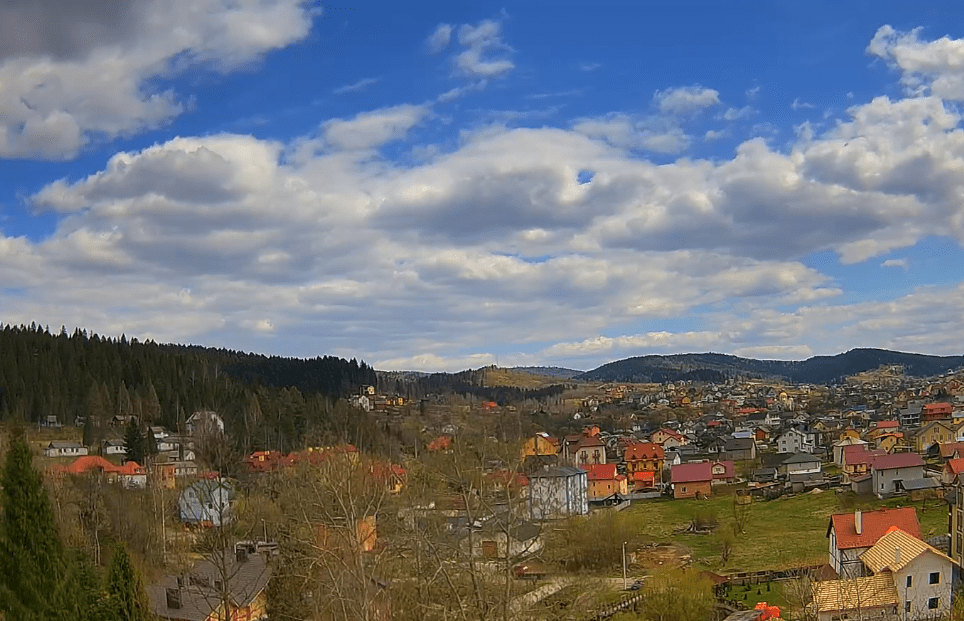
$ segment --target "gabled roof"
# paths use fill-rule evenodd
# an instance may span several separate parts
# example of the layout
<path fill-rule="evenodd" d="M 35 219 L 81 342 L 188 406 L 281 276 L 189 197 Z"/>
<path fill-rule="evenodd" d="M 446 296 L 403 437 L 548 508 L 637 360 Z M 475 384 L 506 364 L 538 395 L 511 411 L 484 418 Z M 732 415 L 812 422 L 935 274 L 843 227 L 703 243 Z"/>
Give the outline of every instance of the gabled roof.
<path fill-rule="evenodd" d="M 886 571 L 872 576 L 838 580 L 818 581 L 813 583 L 813 604 L 820 613 L 828 613 L 861 609 L 895 606 L 899 600 L 892 573 Z"/>
<path fill-rule="evenodd" d="M 941 558 L 953 563 L 951 559 L 932 546 L 894 526 L 889 529 L 872 547 L 860 556 L 861 561 L 876 574 L 888 568 L 891 572 L 897 572 L 921 555 L 929 552 Z"/>
<path fill-rule="evenodd" d="M 887 454 L 874 456 L 870 464 L 876 470 L 886 470 L 891 469 L 924 466 L 924 461 L 917 453 L 897 453 L 895 454 Z"/>
<path fill-rule="evenodd" d="M 820 458 L 808 453 L 798 452 L 786 459 L 782 463 L 783 465 L 804 463 L 821 462 Z"/>
<path fill-rule="evenodd" d="M 883 509 L 861 513 L 862 532 L 857 534 L 855 528 L 855 513 L 832 514 L 827 533 L 828 538 L 832 528 L 836 536 L 837 549 L 849 549 L 873 546 L 887 531 L 890 527 L 895 526 L 905 532 L 919 539 L 922 537 L 916 511 L 913 507 L 905 507 L 893 509 Z"/>
<path fill-rule="evenodd" d="M 710 481 L 713 479 L 711 462 L 700 462 L 675 465 L 671 468 L 671 482 L 675 484 L 680 483 Z"/>
<path fill-rule="evenodd" d="M 948 461 L 945 467 L 952 474 L 957 475 L 964 472 L 964 458 L 956 458 Z"/>
<path fill-rule="evenodd" d="M 530 479 L 537 478 L 553 478 L 577 476 L 586 474 L 584 470 L 569 466 L 556 466 L 532 472 L 529 476 Z"/>
<path fill-rule="evenodd" d="M 724 472 L 720 474 L 713 473 L 713 479 L 730 479 L 735 477 L 735 467 L 733 461 L 729 460 L 722 460 L 711 463 L 711 472 L 717 466 L 723 466 Z"/>
<path fill-rule="evenodd" d="M 594 464 L 592 465 L 583 465 L 582 469 L 586 470 L 588 481 L 615 480 L 617 473 L 617 464 Z"/>
<path fill-rule="evenodd" d="M 665 455 L 664 448 L 658 444 L 650 442 L 632 442 L 627 445 L 624 456 L 625 460 L 628 461 L 654 459 L 664 459 Z"/>
<path fill-rule="evenodd" d="M 964 457 L 964 442 L 947 442 L 945 443 L 940 443 L 939 448 L 941 457 L 946 459 L 952 457 L 956 452 Z"/>

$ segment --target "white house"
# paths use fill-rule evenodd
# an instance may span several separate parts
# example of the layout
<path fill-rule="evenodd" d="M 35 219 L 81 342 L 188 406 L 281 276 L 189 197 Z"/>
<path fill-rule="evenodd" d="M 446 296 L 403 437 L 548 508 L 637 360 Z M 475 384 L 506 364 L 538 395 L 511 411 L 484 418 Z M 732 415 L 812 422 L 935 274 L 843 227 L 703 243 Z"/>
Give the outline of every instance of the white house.
<path fill-rule="evenodd" d="M 74 442 L 58 441 L 51 441 L 48 446 L 44 451 L 45 457 L 76 457 L 88 455 L 88 448 L 80 444 Z"/>
<path fill-rule="evenodd" d="M 809 453 L 813 453 L 815 448 L 815 434 L 792 428 L 777 436 L 776 441 L 777 451 L 780 453 L 798 453 L 802 452 Z"/>
<path fill-rule="evenodd" d="M 529 498 L 531 519 L 542 520 L 567 517 L 573 515 L 583 515 L 589 513 L 588 500 L 588 479 L 587 472 L 581 469 L 567 466 L 558 466 L 541 470 L 529 475 Z"/>
<path fill-rule="evenodd" d="M 921 532 L 915 509 L 910 507 L 891 509 L 883 509 L 874 511 L 837 514 L 831 516 L 826 536 L 829 540 L 829 563 L 836 573 L 843 578 L 865 575 L 867 571 L 859 556 L 868 550 L 892 527 L 896 527 L 916 537 L 921 538 Z"/>
<path fill-rule="evenodd" d="M 102 455 L 126 455 L 126 446 L 124 440 L 116 439 L 110 439 L 108 440 L 104 440 L 102 444 Z"/>
<path fill-rule="evenodd" d="M 350 400 L 350 404 L 354 407 L 362 409 L 366 412 L 370 412 L 372 407 L 370 398 L 367 395 L 363 394 L 361 395 L 352 396 Z"/>
<path fill-rule="evenodd" d="M 462 537 L 460 546 L 465 553 L 471 552 L 474 557 L 492 559 L 519 558 L 536 552 L 542 548 L 541 527 L 531 522 L 514 524 L 498 518 L 493 518 L 477 529 L 473 528 Z"/>
<path fill-rule="evenodd" d="M 186 431 L 188 435 L 197 437 L 205 435 L 216 434 L 220 434 L 224 432 L 224 421 L 216 412 L 208 410 L 197 411 L 189 418 L 185 421 Z"/>
<path fill-rule="evenodd" d="M 873 491 L 880 498 L 903 490 L 902 481 L 919 480 L 924 478 L 924 461 L 917 453 L 897 453 L 896 454 L 880 455 L 874 457 L 871 462 L 873 478 Z"/>

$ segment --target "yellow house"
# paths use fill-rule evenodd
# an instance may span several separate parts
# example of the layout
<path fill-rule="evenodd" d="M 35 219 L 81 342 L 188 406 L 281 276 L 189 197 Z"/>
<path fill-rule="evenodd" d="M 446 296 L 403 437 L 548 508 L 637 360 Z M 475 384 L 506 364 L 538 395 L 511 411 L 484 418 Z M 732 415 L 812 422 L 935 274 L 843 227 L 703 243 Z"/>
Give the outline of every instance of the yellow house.
<path fill-rule="evenodd" d="M 924 425 L 914 437 L 914 449 L 918 452 L 924 452 L 935 443 L 951 442 L 956 440 L 956 433 L 955 429 L 944 421 L 936 420 Z"/>
<path fill-rule="evenodd" d="M 528 438 L 524 442 L 521 450 L 523 459 L 528 456 L 547 456 L 557 454 L 559 448 L 558 441 L 547 435 L 541 434 L 537 434 Z"/>

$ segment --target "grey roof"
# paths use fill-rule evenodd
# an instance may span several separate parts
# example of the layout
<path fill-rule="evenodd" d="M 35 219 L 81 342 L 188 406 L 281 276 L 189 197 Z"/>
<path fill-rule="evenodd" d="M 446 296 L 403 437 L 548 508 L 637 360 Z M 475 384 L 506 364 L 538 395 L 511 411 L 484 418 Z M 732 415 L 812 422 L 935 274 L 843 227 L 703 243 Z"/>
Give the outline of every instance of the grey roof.
<path fill-rule="evenodd" d="M 808 453 L 799 452 L 782 461 L 781 465 L 805 463 L 810 463 L 815 462 L 819 464 L 822 460 L 820 458 Z"/>
<path fill-rule="evenodd" d="M 582 475 L 586 475 L 586 471 L 570 466 L 556 466 L 539 470 L 538 470 L 529 475 L 529 478 L 553 478 L 577 476 Z"/>
<path fill-rule="evenodd" d="M 234 604 L 242 607 L 251 603 L 265 588 L 271 576 L 272 569 L 266 556 L 262 554 L 252 554 L 247 556 L 247 560 L 239 562 L 233 550 L 224 550 L 222 563 L 214 562 L 222 559 L 214 557 L 203 560 L 192 570 L 180 589 L 181 601 L 181 608 L 171 609 L 167 607 L 166 588 L 178 588 L 177 577 L 173 575 L 166 576 L 159 582 L 147 588 L 153 612 L 158 616 L 167 619 L 189 621 L 203 621 L 219 604 L 219 590 L 215 588 L 215 582 L 222 580 L 222 574 L 217 565 L 223 565 L 230 597 Z"/>
<path fill-rule="evenodd" d="M 751 450 L 756 442 L 751 438 L 728 438 L 725 443 L 725 450 L 730 451 L 747 450 Z"/>
<path fill-rule="evenodd" d="M 914 491 L 928 489 L 935 489 L 941 487 L 941 484 L 936 479 L 928 477 L 917 479 L 906 480 L 902 482 L 903 488 L 908 491 Z"/>
<path fill-rule="evenodd" d="M 47 448 L 84 448 L 83 445 L 76 442 L 62 441 L 51 441 Z"/>

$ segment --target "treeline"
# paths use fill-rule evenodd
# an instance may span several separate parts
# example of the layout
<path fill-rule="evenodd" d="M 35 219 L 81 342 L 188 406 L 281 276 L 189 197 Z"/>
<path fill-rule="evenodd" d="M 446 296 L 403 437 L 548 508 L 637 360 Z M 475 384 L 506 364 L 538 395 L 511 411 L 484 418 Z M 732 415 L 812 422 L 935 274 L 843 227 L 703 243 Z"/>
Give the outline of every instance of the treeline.
<path fill-rule="evenodd" d="M 479 400 L 492 401 L 502 406 L 527 400 L 541 400 L 561 395 L 566 389 L 574 386 L 563 384 L 556 384 L 536 389 L 530 389 L 508 386 L 484 386 L 485 369 L 478 369 L 452 373 L 437 373 L 418 377 L 398 378 L 395 383 L 395 391 L 412 399 L 418 399 L 434 394 L 455 394 L 474 397 Z"/>
<path fill-rule="evenodd" d="M 72 425 L 77 419 L 94 418 L 101 437 L 113 415 L 135 415 L 142 421 L 176 430 L 194 411 L 210 409 L 219 412 L 239 450 L 277 449 L 290 450 L 301 446 L 307 437 L 358 442 L 377 442 L 373 422 L 336 401 L 377 380 L 374 371 L 367 364 L 330 357 L 305 360 L 273 358 L 221 349 L 158 344 L 134 339 L 102 337 L 82 331 L 51 333 L 48 327 L 4 325 L 0 331 L 0 419 L 39 423 L 52 416 L 62 425 Z"/>

